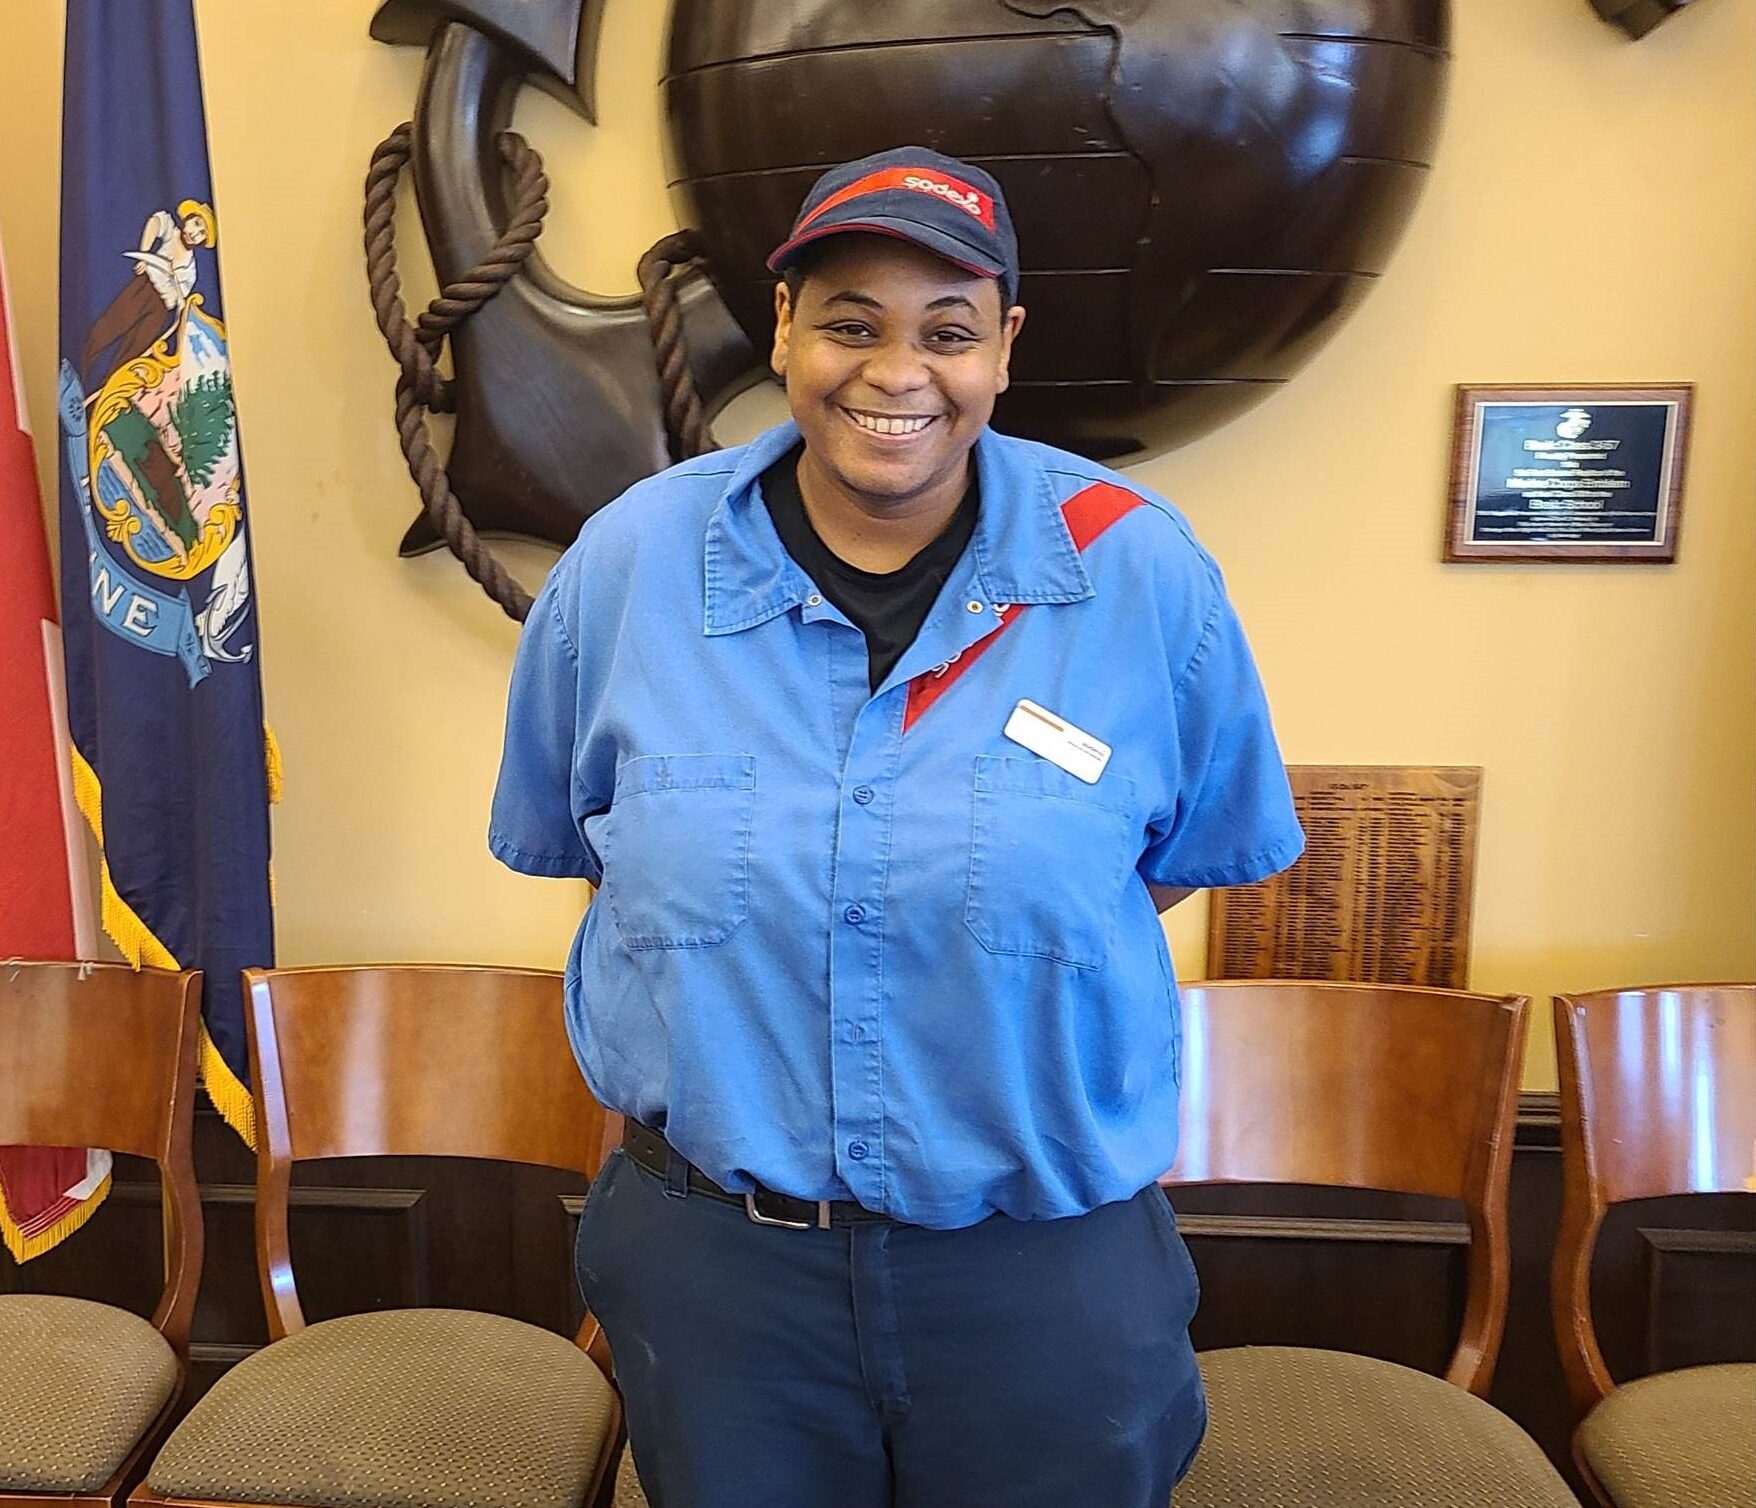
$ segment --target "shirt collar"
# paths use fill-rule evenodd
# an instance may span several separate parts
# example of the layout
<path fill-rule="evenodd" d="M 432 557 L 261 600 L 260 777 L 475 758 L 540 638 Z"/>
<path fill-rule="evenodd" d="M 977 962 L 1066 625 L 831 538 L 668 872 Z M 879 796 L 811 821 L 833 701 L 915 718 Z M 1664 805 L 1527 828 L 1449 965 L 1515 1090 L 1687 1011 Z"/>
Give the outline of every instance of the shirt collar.
<path fill-rule="evenodd" d="M 1009 604 L 1074 602 L 1096 594 L 1062 515 L 1049 477 L 1027 444 L 984 430 L 973 447 L 982 503 L 970 551 L 989 601 Z M 705 539 L 705 634 L 718 635 L 753 627 L 801 603 L 812 590 L 807 577 L 786 552 L 756 491 L 761 474 L 800 442 L 797 425 L 789 419 L 746 445 L 709 519 Z"/>

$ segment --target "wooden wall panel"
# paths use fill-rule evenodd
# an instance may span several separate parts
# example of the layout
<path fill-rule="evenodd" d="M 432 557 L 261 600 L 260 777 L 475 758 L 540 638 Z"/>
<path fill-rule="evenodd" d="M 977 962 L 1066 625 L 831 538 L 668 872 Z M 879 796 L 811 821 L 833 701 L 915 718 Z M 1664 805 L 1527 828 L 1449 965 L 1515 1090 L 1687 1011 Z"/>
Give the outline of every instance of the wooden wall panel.
<path fill-rule="evenodd" d="M 1212 1205 L 1192 1190 L 1179 1191 L 1179 1223 L 1203 1280 L 1203 1300 L 1191 1332 L 1199 1351 L 1260 1343 L 1347 1349 L 1431 1372 L 1443 1371 L 1462 1321 L 1467 1229 L 1461 1222 L 1192 1212 L 1191 1204 Z"/>
<path fill-rule="evenodd" d="M 1723 1362 L 1746 1361 L 1756 1356 L 1756 1230 L 1710 1230 L 1642 1227 L 1640 1234 L 1647 1244 L 1649 1273 L 1646 1342 L 1642 1373 Z"/>

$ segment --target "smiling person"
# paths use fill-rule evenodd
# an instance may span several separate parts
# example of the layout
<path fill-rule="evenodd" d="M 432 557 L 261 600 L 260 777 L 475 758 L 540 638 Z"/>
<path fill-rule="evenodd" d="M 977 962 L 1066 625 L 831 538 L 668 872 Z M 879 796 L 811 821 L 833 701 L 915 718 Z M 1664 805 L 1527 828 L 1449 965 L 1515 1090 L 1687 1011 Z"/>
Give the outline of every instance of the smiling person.
<path fill-rule="evenodd" d="M 1174 508 L 1115 472 L 987 427 L 1023 328 L 1016 242 L 999 186 L 976 167 L 907 147 L 825 173 L 777 252 L 775 366 L 793 419 L 748 445 L 673 466 L 590 518 L 532 606 L 515 665 L 489 845 L 512 868 L 599 885 L 574 942 L 566 982 L 569 1034 L 590 1088 L 627 1123 L 579 1222 L 577 1276 L 614 1352 L 634 1458 L 654 1508 L 1067 1508 L 1164 1508 L 1206 1427 L 1202 1386 L 1188 1337 L 1197 1279 L 1157 1178 L 1175 1157 L 1180 1039 L 1175 983 L 1157 910 L 1196 888 L 1254 882 L 1293 862 L 1303 844 L 1257 675 L 1216 567 Z"/>

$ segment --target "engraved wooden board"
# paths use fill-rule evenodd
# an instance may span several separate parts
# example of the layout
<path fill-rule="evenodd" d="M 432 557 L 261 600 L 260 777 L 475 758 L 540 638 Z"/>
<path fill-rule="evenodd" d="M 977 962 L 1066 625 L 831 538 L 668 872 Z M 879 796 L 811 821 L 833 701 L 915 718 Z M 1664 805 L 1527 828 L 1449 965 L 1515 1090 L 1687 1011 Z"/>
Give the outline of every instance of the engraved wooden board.
<path fill-rule="evenodd" d="M 1260 884 L 1215 890 L 1209 914 L 1208 977 L 1339 980 L 1466 988 L 1482 771 L 1473 767 L 1295 766 L 1288 769 L 1297 808 L 1307 836 L 1307 851 L 1291 869 Z"/>

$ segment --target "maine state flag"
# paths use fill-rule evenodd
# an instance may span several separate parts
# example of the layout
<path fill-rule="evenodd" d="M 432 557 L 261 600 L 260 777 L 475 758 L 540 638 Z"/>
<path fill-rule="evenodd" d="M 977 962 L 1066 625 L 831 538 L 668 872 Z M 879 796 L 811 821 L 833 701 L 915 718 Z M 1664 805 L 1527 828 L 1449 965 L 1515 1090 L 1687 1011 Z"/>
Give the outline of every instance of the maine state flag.
<path fill-rule="evenodd" d="M 273 963 L 268 810 L 278 762 L 263 719 L 259 642 L 243 473 L 217 256 L 222 230 L 212 196 L 192 0 L 82 0 L 67 7 L 63 133 L 59 374 L 61 587 L 75 797 L 101 848 L 101 923 L 131 963 L 205 970 L 203 1078 L 217 1109 L 253 1145 L 239 969 Z"/>

